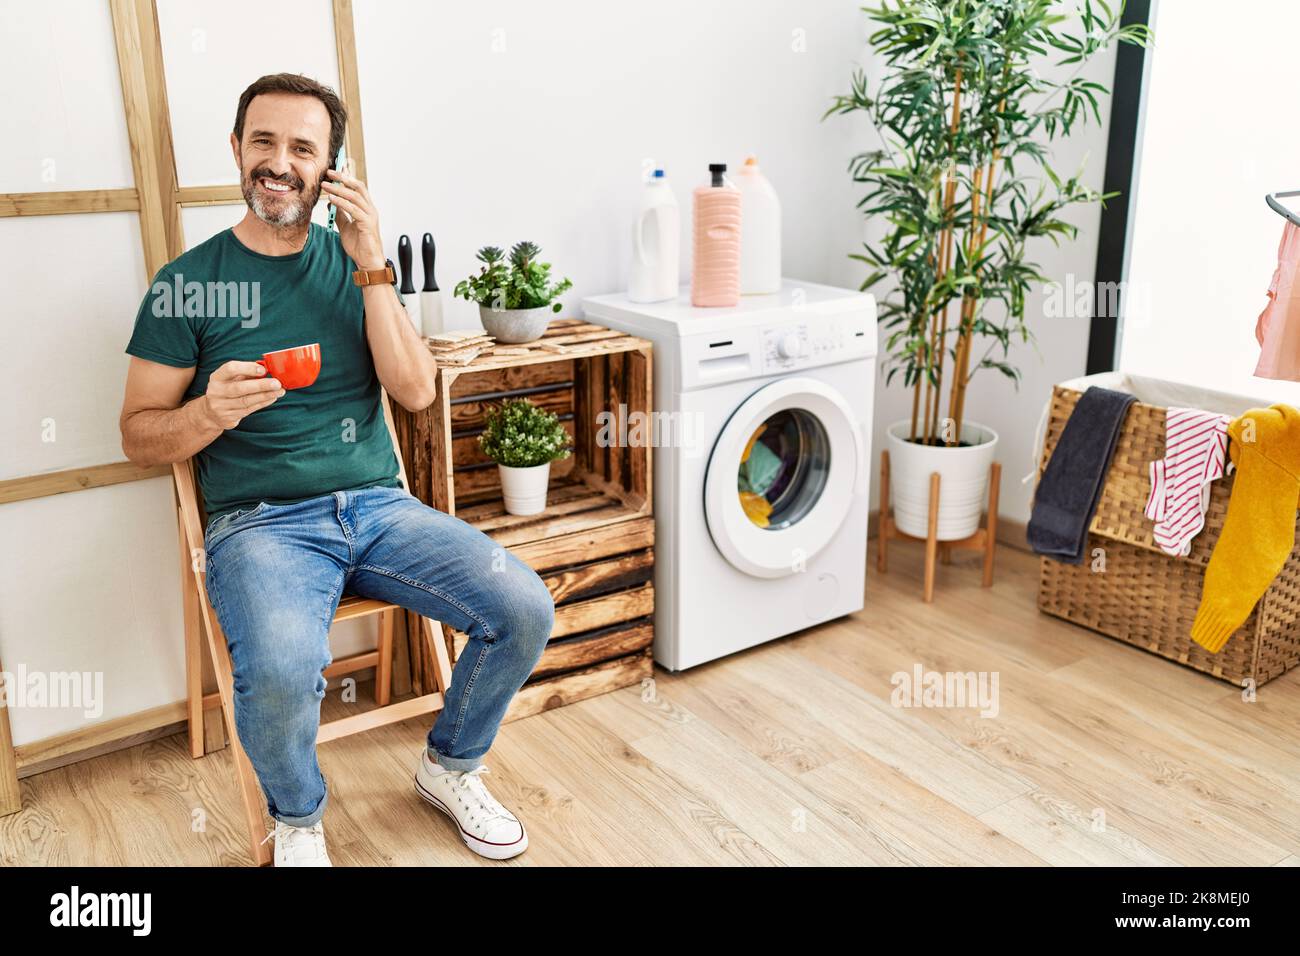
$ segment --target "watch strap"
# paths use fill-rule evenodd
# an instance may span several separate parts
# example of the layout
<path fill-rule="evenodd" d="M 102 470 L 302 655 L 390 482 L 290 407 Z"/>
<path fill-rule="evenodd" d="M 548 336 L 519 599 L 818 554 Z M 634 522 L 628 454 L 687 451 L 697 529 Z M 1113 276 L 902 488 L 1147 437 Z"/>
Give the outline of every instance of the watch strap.
<path fill-rule="evenodd" d="M 354 283 L 359 286 L 387 284 L 393 284 L 396 280 L 395 272 L 391 266 L 386 265 L 382 268 L 369 270 L 359 269 L 352 273 Z"/>

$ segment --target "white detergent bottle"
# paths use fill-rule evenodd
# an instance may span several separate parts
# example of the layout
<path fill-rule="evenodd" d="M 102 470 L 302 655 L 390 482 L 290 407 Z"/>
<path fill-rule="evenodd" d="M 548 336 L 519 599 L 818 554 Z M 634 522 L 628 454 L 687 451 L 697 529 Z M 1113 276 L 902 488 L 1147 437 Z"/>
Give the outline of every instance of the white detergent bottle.
<path fill-rule="evenodd" d="M 629 300 L 635 302 L 657 302 L 675 298 L 678 294 L 680 259 L 680 218 L 678 204 L 662 168 L 656 168 L 646 183 L 639 212 L 633 227 L 633 245 L 628 294 Z"/>
<path fill-rule="evenodd" d="M 744 214 L 741 225 L 740 290 L 742 294 L 766 294 L 781 291 L 781 209 L 779 199 L 771 183 L 761 172 L 756 158 L 751 155 L 746 160 L 735 179 L 736 184 L 741 191 Z"/>

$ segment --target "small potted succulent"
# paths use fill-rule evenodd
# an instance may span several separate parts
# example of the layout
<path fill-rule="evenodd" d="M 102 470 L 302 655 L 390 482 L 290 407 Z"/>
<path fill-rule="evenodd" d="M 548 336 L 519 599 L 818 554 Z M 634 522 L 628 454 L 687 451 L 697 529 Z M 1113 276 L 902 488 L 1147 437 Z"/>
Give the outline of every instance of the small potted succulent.
<path fill-rule="evenodd" d="M 485 415 L 485 427 L 478 440 L 481 450 L 498 465 L 504 503 L 507 513 L 518 515 L 537 514 L 545 509 L 551 461 L 569 457 L 568 435 L 555 414 L 544 410 L 520 397 L 489 408 Z"/>
<path fill-rule="evenodd" d="M 524 241 L 512 246 L 508 259 L 499 247 L 485 246 L 478 251 L 476 258 L 483 264 L 478 273 L 459 282 L 453 291 L 456 296 L 479 304 L 480 318 L 485 330 L 499 342 L 515 344 L 532 341 L 541 337 L 549 324 L 551 314 L 562 310 L 558 297 L 573 285 L 569 278 L 553 282 L 550 276 L 551 264 L 539 261 L 540 248 L 535 243 Z"/>

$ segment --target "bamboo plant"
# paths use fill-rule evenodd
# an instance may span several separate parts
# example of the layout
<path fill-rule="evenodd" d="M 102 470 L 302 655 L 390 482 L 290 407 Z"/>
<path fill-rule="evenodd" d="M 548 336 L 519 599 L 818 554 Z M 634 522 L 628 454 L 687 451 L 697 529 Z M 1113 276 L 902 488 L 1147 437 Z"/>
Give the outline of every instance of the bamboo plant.
<path fill-rule="evenodd" d="M 1082 168 L 1067 179 L 1053 170 L 1047 145 L 1093 117 L 1100 124 L 1099 98 L 1108 94 L 1106 86 L 1079 76 L 1088 60 L 1114 42 L 1147 45 L 1151 33 L 1144 24 L 1122 24 L 1123 3 L 1088 0 L 1070 17 L 1055 0 L 887 0 L 878 8 L 862 8 L 880 27 L 869 36 L 870 49 L 883 61 L 885 78 L 873 92 L 861 68 L 854 73 L 849 94 L 837 96 L 821 118 L 860 111 L 868 116 L 880 143 L 850 160 L 849 172 L 869 189 L 858 205 L 867 217 L 883 216 L 889 227 L 882 241 L 850 256 L 873 269 L 860 287 L 865 290 L 892 276 L 897 284 L 879 306 L 887 330 L 887 385 L 899 371 L 913 392 L 910 440 L 917 443 L 959 444 L 968 383 L 979 369 L 995 368 L 1019 384 L 1019 372 L 1008 360 L 1012 342 L 1032 340 L 1025 318 L 1026 296 L 1034 284 L 1049 281 L 1026 256 L 1027 243 L 1035 237 L 1074 238 L 1078 229 L 1060 216 L 1067 207 L 1111 198 L 1081 184 Z M 1039 73 L 1050 61 L 1066 76 L 1056 80 Z M 941 393 L 948 387 L 948 420 L 940 425 Z M 986 306 L 999 302 L 1001 318 Z"/>

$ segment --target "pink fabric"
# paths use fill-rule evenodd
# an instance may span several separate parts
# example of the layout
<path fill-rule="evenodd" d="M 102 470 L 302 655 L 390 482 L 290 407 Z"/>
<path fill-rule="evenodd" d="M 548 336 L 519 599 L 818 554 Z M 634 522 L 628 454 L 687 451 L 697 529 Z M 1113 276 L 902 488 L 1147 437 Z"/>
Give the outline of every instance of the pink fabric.
<path fill-rule="evenodd" d="M 1277 266 L 1268 290 L 1269 301 L 1257 321 L 1256 338 L 1261 347 L 1261 354 L 1254 374 L 1258 377 L 1300 381 L 1300 288 L 1295 281 L 1300 270 L 1300 228 L 1287 219 L 1279 246 Z"/>
<path fill-rule="evenodd" d="M 1190 553 L 1192 539 L 1203 529 L 1209 498 L 1210 483 L 1223 476 L 1226 462 L 1229 416 L 1197 409 L 1169 407 L 1166 414 L 1166 458 L 1148 463 L 1151 489 L 1144 514 L 1154 522 L 1153 540 L 1167 554 L 1185 556 Z"/>

